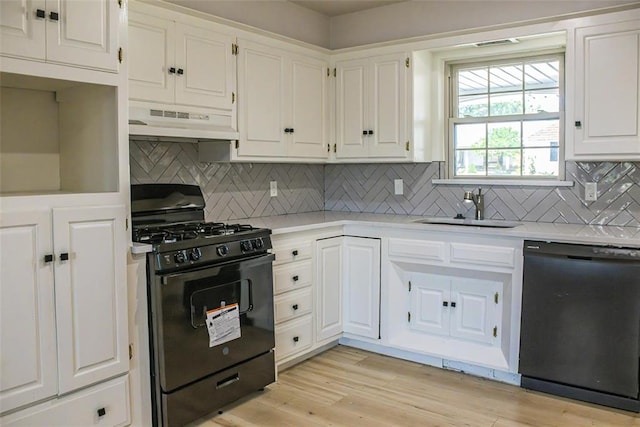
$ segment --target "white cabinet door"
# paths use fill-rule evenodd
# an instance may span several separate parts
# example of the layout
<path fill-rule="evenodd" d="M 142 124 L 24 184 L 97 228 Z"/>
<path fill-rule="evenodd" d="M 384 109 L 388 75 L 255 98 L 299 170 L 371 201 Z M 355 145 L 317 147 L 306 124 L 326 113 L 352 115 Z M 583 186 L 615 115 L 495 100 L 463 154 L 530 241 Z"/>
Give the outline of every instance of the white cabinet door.
<path fill-rule="evenodd" d="M 50 210 L 42 211 L 11 213 L 1 213 L 0 219 L 0 346 L 2 353 L 0 360 L 0 411 L 7 411 L 23 405 L 55 395 L 57 391 L 56 367 L 57 363 L 55 325 L 53 263 L 45 261 L 45 256 L 53 253 L 51 243 L 51 225 Z"/>
<path fill-rule="evenodd" d="M 128 46 L 129 98 L 133 100 L 152 101 L 163 103 L 173 103 L 175 95 L 175 74 L 169 72 L 170 67 L 175 67 L 175 50 L 174 46 L 175 34 L 175 27 L 172 21 L 161 18 L 130 11 L 128 23 Z"/>
<path fill-rule="evenodd" d="M 320 341 L 341 334 L 342 330 L 342 289 L 343 267 L 343 237 L 336 237 L 317 241 L 316 248 L 317 265 L 316 296 L 316 341 Z"/>
<path fill-rule="evenodd" d="M 411 273 L 410 278 L 409 303 L 410 308 L 409 329 L 430 334 L 449 336 L 450 322 L 451 281 L 448 277 L 439 275 L 424 273 Z"/>
<path fill-rule="evenodd" d="M 128 371 L 127 304 L 125 206 L 105 206 L 99 207 L 54 209 L 53 214 L 54 229 L 56 301 L 56 321 L 58 338 L 59 392 L 65 393 Z"/>
<path fill-rule="evenodd" d="M 370 83 L 372 95 L 368 104 L 370 121 L 369 128 L 373 131 L 373 135 L 368 135 L 369 157 L 406 157 L 405 144 L 407 140 L 407 95 L 408 69 L 405 64 L 407 56 L 403 53 L 372 58 L 370 62 Z"/>
<path fill-rule="evenodd" d="M 347 236 L 344 240 L 344 280 L 343 293 L 344 297 L 343 304 L 343 326 L 344 332 L 375 339 L 379 339 L 380 303 L 380 240 Z"/>
<path fill-rule="evenodd" d="M 45 18 L 37 17 L 37 13 L 46 14 L 45 0 L 2 0 L 0 3 L 0 53 L 5 55 L 44 60 L 46 55 L 45 34 Z"/>
<path fill-rule="evenodd" d="M 264 156 L 268 157 L 285 156 L 287 151 L 284 128 L 285 72 L 285 58 L 283 52 L 273 48 L 247 41 L 242 41 L 238 59 L 238 90 L 242 99 L 239 105 L 239 121 L 240 139 L 238 151 L 239 156 Z"/>
<path fill-rule="evenodd" d="M 289 115 L 289 127 L 294 130 L 289 135 L 288 157 L 327 158 L 328 154 L 328 129 L 327 78 L 326 74 L 328 66 L 326 62 L 306 57 L 294 56 L 288 69 L 291 74 L 286 80 L 290 83 L 291 92 L 288 96 L 290 108 Z"/>
<path fill-rule="evenodd" d="M 601 154 L 605 158 L 640 159 L 640 108 L 639 104 L 640 88 L 640 20 L 576 29 L 575 64 L 575 116 L 573 122 L 567 125 L 574 126 L 574 155 L 595 158 Z"/>
<path fill-rule="evenodd" d="M 176 85 L 175 100 L 176 104 L 197 106 L 230 110 L 232 106 L 232 93 L 235 86 L 234 59 L 232 52 L 233 37 L 206 29 L 180 23 L 176 23 L 175 35 L 176 69 Z"/>
<path fill-rule="evenodd" d="M 76 0 L 47 0 L 46 49 L 48 61 L 52 61 L 114 71 L 118 70 L 118 41 L 119 7 L 117 1 L 109 0 L 94 0 L 90 1 Z M 57 19 L 52 16 L 57 13 Z"/>
<path fill-rule="evenodd" d="M 364 158 L 368 156 L 368 114 L 369 92 L 367 82 L 368 60 L 356 60 L 337 62 L 336 103 L 336 131 L 337 143 L 336 158 Z"/>
<path fill-rule="evenodd" d="M 500 320 L 499 294 L 502 286 L 500 282 L 466 278 L 451 279 L 451 305 L 456 304 L 451 309 L 451 318 L 450 333 L 452 337 L 490 344 L 495 343 L 498 339 Z"/>

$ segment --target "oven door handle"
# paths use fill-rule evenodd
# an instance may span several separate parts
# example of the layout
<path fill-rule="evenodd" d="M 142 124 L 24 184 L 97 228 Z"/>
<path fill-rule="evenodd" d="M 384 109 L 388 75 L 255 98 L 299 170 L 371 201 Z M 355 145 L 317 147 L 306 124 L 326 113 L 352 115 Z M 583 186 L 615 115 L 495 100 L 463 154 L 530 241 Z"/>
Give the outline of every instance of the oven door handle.
<path fill-rule="evenodd" d="M 232 260 L 227 262 L 218 264 L 201 266 L 192 270 L 167 273 L 155 273 L 161 280 L 164 285 L 170 280 L 178 277 L 182 280 L 196 280 L 204 277 L 215 276 L 224 267 L 234 264 L 239 264 L 248 267 L 272 263 L 275 258 L 275 254 L 268 253 L 250 258 Z"/>

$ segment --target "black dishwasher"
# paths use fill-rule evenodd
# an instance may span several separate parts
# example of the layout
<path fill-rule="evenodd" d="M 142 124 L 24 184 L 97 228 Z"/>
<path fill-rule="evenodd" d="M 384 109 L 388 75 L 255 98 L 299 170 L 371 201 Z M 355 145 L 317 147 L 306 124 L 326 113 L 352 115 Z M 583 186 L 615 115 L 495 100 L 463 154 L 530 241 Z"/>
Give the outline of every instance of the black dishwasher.
<path fill-rule="evenodd" d="M 634 249 L 554 243 L 538 241 L 524 241 L 524 270 L 519 370 L 522 376 L 522 387 L 632 411 L 640 412 L 640 249 Z"/>

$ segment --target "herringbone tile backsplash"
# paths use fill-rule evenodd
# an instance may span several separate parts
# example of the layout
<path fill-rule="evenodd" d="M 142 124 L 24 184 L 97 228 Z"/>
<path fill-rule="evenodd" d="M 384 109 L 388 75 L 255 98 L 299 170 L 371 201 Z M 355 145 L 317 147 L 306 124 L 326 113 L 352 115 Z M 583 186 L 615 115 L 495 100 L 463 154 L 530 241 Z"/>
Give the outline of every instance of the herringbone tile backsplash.
<path fill-rule="evenodd" d="M 210 221 L 225 221 L 233 219 L 315 211 L 323 210 L 324 199 L 323 178 L 323 165 L 235 163 L 203 163 L 198 161 L 197 144 L 179 143 L 130 141 L 130 154 L 131 183 L 177 183 L 196 184 L 202 187 L 206 202 L 206 219 Z M 278 197 L 270 197 L 270 182 L 273 180 L 277 181 L 278 189 Z"/>
<path fill-rule="evenodd" d="M 474 209 L 461 203 L 464 190 L 476 190 L 471 186 L 449 185 L 433 185 L 430 180 L 441 176 L 442 163 L 420 164 L 363 164 L 329 165 L 233 163 L 202 163 L 198 161 L 197 145 L 188 143 L 164 143 L 132 141 L 130 147 L 131 183 L 168 182 L 199 184 L 203 189 L 207 203 L 206 218 L 211 221 L 316 211 L 322 210 L 452 217 L 459 213 L 472 218 Z M 486 209 L 485 218 L 547 222 L 631 226 L 640 226 L 640 163 L 592 162 L 566 162 L 566 179 L 575 181 L 574 187 L 536 187 L 488 186 L 484 188 Z M 598 201 L 584 202 L 584 182 L 598 182 Z M 394 179 L 404 179 L 404 195 L 394 195 L 393 186 Z M 268 183 L 274 179 L 278 184 L 278 197 L 270 197 Z"/>
<path fill-rule="evenodd" d="M 640 226 L 640 163 L 593 162 L 566 162 L 566 180 L 574 180 L 575 186 L 569 187 L 489 186 L 482 189 L 485 195 L 485 218 L 560 223 L 632 226 Z M 462 204 L 464 190 L 475 190 L 474 186 L 450 185 L 433 185 L 430 180 L 440 177 L 441 163 L 425 164 L 399 164 L 329 165 L 325 166 L 325 210 L 404 214 L 451 217 L 459 213 L 472 218 L 476 208 Z M 598 182 L 598 200 L 594 202 L 584 202 L 584 182 Z M 393 186 L 394 179 L 404 179 L 404 195 L 394 195 Z"/>

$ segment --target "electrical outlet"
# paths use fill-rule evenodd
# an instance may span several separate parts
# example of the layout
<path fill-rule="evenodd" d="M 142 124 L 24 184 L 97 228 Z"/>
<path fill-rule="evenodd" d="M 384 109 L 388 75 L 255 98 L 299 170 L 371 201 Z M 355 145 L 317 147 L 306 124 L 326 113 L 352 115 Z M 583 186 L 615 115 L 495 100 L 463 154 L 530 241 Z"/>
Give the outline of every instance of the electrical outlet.
<path fill-rule="evenodd" d="M 403 195 L 403 180 L 401 179 L 395 179 L 394 182 L 394 194 L 397 195 Z"/>
<path fill-rule="evenodd" d="M 270 196 L 272 197 L 276 197 L 278 194 L 277 185 L 277 181 L 270 181 Z"/>
<path fill-rule="evenodd" d="M 586 183 L 585 184 L 585 201 L 596 201 L 597 199 L 597 183 L 595 182 L 588 182 Z"/>

